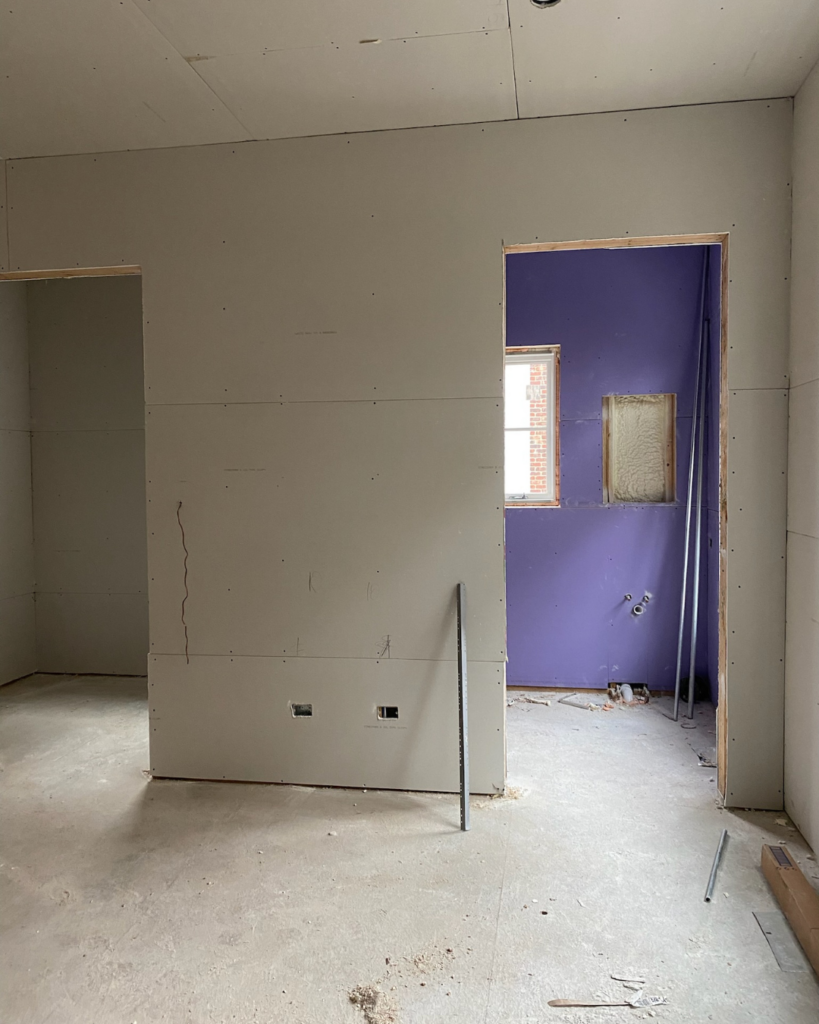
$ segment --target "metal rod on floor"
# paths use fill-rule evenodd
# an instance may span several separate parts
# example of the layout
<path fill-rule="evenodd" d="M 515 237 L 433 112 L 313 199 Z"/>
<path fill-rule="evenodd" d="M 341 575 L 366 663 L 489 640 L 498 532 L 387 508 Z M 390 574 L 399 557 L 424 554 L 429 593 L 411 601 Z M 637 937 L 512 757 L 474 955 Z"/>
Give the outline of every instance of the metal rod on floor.
<path fill-rule="evenodd" d="M 460 792 L 460 829 L 467 832 L 470 828 L 469 805 L 469 770 L 468 737 L 467 686 L 467 661 L 465 621 L 466 617 L 466 585 L 460 582 L 457 586 L 457 644 L 458 678 L 459 736 Z"/>
<path fill-rule="evenodd" d="M 695 459 L 695 449 L 699 393 L 703 354 L 705 299 L 706 282 L 709 263 L 708 249 L 706 249 L 703 265 L 699 321 L 700 327 L 694 395 L 693 400 L 688 482 L 685 525 L 683 570 L 677 652 L 673 720 L 678 721 L 680 698 L 683 642 L 686 606 L 690 538 L 690 528 L 692 505 Z"/>
<path fill-rule="evenodd" d="M 704 902 L 710 902 L 712 898 L 715 883 L 718 870 L 728 833 L 727 829 L 723 829 L 718 845 L 711 870 L 704 898 Z"/>
<path fill-rule="evenodd" d="M 696 656 L 696 650 L 698 626 L 699 591 L 701 553 L 703 469 L 705 436 L 704 437 L 706 385 L 708 376 L 707 365 L 709 348 L 706 334 L 703 350 L 703 371 L 701 380 L 698 431 L 699 436 L 697 462 L 697 488 L 695 508 L 696 515 L 694 549 L 694 570 L 692 594 L 692 603 L 691 634 L 687 717 L 692 720 L 694 711 Z"/>

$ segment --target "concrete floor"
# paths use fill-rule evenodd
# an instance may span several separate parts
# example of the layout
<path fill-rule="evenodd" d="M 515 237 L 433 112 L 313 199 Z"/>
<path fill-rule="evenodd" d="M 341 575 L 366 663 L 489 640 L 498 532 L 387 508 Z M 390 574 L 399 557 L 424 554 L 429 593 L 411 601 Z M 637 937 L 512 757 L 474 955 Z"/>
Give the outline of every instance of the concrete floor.
<path fill-rule="evenodd" d="M 457 800 L 451 796 L 148 780 L 146 683 L 132 679 L 36 677 L 0 689 L 3 759 L 3 1024 L 144 1024 L 148 1022 L 266 1024 L 443 1024 L 618 1023 L 651 1017 L 670 1023 L 814 1024 L 819 1017 L 819 985 L 814 973 L 782 973 L 751 913 L 776 907 L 758 867 L 761 843 L 786 840 L 805 870 L 816 877 L 816 863 L 796 832 L 775 822 L 782 814 L 725 812 L 719 808 L 712 769 L 700 767 L 695 751 L 709 752 L 711 709 L 700 711 L 697 730 L 684 730 L 661 716 L 657 705 L 602 714 L 559 705 L 514 705 L 508 715 L 509 772 L 514 798 L 473 801 L 473 831 L 457 832 Z M 648 992 L 668 997 L 658 1009 L 555 1009 L 546 1004 L 551 997 L 621 997 L 630 994 L 611 974 L 643 976 Z M 712 905 L 701 898 L 721 827 L 728 826 L 730 841 Z M 385 994 L 373 1010 L 366 1001 L 375 988 Z M 359 986 L 364 1006 L 352 1004 L 349 994 Z"/>

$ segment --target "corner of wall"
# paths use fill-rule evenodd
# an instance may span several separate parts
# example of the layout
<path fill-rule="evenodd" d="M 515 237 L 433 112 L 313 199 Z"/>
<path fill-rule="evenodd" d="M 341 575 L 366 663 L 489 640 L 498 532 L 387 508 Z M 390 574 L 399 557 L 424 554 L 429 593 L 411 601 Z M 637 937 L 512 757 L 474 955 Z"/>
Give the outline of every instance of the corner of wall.
<path fill-rule="evenodd" d="M 819 637 L 819 421 L 819 63 L 795 96 L 794 110 L 789 425 L 785 718 L 785 804 L 788 812 L 814 850 L 819 849 Z"/>

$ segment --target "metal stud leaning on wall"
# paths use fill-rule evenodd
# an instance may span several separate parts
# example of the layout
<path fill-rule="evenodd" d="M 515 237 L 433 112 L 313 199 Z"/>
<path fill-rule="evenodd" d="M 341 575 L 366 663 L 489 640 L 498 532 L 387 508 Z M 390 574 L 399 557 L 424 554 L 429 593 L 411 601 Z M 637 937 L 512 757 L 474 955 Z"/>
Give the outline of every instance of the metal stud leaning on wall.
<path fill-rule="evenodd" d="M 705 402 L 708 376 L 709 334 L 710 319 L 704 318 L 701 332 L 704 336 L 702 344 L 703 366 L 699 397 L 698 436 L 696 513 L 696 522 L 694 548 L 694 574 L 692 596 L 692 609 L 688 699 L 687 718 L 693 719 L 695 680 L 697 632 L 698 623 L 701 556 L 703 468 L 705 435 L 704 430 L 706 410 Z M 706 274 L 708 265 L 708 250 L 706 250 Z"/>
<path fill-rule="evenodd" d="M 686 609 L 691 518 L 692 512 L 698 418 L 698 413 L 704 414 L 704 402 L 707 368 L 706 341 L 706 291 L 710 258 L 710 248 L 706 247 L 704 256 L 700 303 L 698 354 L 692 412 L 692 418 L 684 541 L 684 554 L 675 681 L 673 720 L 678 721 L 680 698 L 683 639 Z M 699 561 L 698 556 L 695 565 L 695 576 L 692 623 L 692 662 L 690 667 L 689 718 L 693 715 L 694 654 L 696 641 L 697 593 L 699 578 Z M 700 450 L 699 454 L 697 511 L 696 530 L 698 552 L 701 521 L 702 447 L 703 437 L 702 425 L 699 424 Z"/>
<path fill-rule="evenodd" d="M 459 583 L 456 588 L 457 604 L 457 634 L 459 721 L 460 806 L 460 830 L 466 831 L 470 830 L 469 807 L 469 773 L 467 695 L 467 659 L 465 621 L 466 613 L 466 589 L 464 583 Z"/>

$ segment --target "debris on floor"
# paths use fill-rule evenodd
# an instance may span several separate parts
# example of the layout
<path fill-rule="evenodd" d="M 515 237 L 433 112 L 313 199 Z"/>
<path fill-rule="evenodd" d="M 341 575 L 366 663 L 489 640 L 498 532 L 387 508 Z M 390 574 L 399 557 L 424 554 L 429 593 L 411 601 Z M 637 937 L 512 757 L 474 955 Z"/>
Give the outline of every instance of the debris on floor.
<path fill-rule="evenodd" d="M 350 1001 L 360 1009 L 367 1024 L 398 1024 L 399 1010 L 395 1002 L 383 989 L 395 991 L 398 984 L 407 985 L 410 981 L 423 987 L 427 986 L 427 980 L 416 981 L 419 976 L 425 978 L 451 968 L 456 956 L 454 948 L 434 946 L 405 957 L 385 957 L 386 970 L 382 977 L 371 983 L 358 985 L 348 993 Z M 471 947 L 467 947 L 467 954 L 471 953 Z"/>
<path fill-rule="evenodd" d="M 389 999 L 380 989 L 373 985 L 357 985 L 349 994 L 350 1001 L 360 1009 L 367 1024 L 396 1024 L 398 1019 L 396 1009 Z"/>
<path fill-rule="evenodd" d="M 646 983 L 644 978 L 635 977 L 629 975 L 611 974 L 610 977 L 614 980 L 619 981 L 625 984 L 630 984 L 643 985 Z"/>
<path fill-rule="evenodd" d="M 601 703 L 592 701 L 587 698 L 581 697 L 578 693 L 573 693 L 567 695 L 559 700 L 559 703 L 564 704 L 584 710 L 596 711 L 599 710 L 612 710 L 613 706 L 610 702 Z"/>
<path fill-rule="evenodd" d="M 516 801 L 522 799 L 529 791 L 519 786 L 507 785 L 504 791 L 498 792 L 487 797 L 472 802 L 473 809 L 479 809 L 491 806 L 498 806 L 510 801 Z"/>
<path fill-rule="evenodd" d="M 507 707 L 522 703 L 538 704 L 550 706 L 552 701 L 558 695 L 539 696 L 524 694 L 516 694 L 513 696 L 508 696 L 506 701 Z"/>

